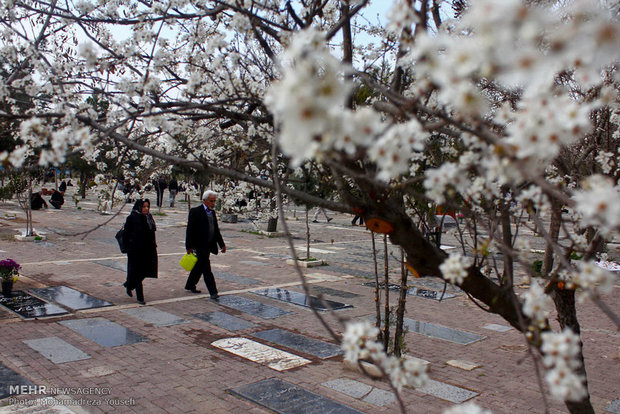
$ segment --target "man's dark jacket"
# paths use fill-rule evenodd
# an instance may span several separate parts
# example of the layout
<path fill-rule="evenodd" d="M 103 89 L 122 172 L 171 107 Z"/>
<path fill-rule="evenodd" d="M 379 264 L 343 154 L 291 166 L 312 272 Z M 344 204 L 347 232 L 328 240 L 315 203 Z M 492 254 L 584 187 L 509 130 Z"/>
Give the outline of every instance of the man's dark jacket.
<path fill-rule="evenodd" d="M 186 243 L 185 241 L 186 250 L 195 250 L 199 256 L 201 251 L 206 251 L 216 255 L 218 254 L 218 244 L 221 249 L 225 245 L 219 229 L 216 216 L 214 211 L 212 211 L 214 228 L 211 243 L 207 239 L 209 232 L 209 223 L 204 203 L 191 209 L 188 218 L 188 223 L 186 231 Z"/>

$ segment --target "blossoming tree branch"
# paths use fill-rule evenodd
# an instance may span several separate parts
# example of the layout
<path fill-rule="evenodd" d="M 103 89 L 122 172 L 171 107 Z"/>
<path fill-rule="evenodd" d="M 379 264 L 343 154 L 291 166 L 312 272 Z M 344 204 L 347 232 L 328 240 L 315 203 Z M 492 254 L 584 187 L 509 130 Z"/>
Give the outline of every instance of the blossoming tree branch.
<path fill-rule="evenodd" d="M 408 267 L 419 276 L 440 278 L 459 287 L 483 309 L 498 314 L 523 334 L 552 394 L 563 401 L 571 413 L 592 413 L 577 313 L 578 298 L 594 301 L 603 315 L 620 327 L 618 316 L 602 298 L 615 284 L 615 276 L 595 263 L 604 257 L 606 243 L 620 231 L 619 106 L 620 11 L 617 2 L 600 0 L 551 1 L 491 0 L 395 0 L 384 26 L 363 15 L 368 0 L 291 1 L 277 0 L 65 1 L 10 0 L 0 5 L 0 117 L 12 141 L 0 157 L 17 169 L 30 159 L 42 165 L 62 163 L 69 153 L 79 152 L 84 159 L 135 154 L 145 166 L 156 159 L 273 189 L 274 182 L 257 177 L 255 171 L 270 171 L 282 181 L 281 191 L 307 203 L 363 216 L 372 231 L 388 234 L 390 242 L 403 248 Z M 386 357 L 374 342 L 377 332 L 372 327 L 350 325 L 343 337 L 348 359 L 367 359 L 379 364 L 397 389 L 421 374 L 417 368 Z M 317 165 L 337 197 L 329 201 L 295 189 L 285 181 L 292 171 L 310 164 Z M 464 215 L 458 227 L 459 252 L 449 255 L 427 236 L 439 225 L 433 219 L 438 207 Z M 546 245 L 539 269 L 532 269 L 532 249 L 522 235 L 525 227 L 538 232 Z M 520 296 L 515 288 L 517 274 L 531 277 L 530 289 Z M 272 145 L 278 146 L 275 161 L 271 155 Z"/>

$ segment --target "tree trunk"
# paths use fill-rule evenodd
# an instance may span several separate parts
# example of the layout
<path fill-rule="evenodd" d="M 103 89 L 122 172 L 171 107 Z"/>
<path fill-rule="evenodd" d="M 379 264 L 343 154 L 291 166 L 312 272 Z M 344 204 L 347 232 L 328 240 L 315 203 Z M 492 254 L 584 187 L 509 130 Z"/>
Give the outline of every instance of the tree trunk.
<path fill-rule="evenodd" d="M 394 341 L 394 356 L 401 357 L 401 345 L 403 341 L 403 329 L 404 317 L 407 295 L 408 286 L 407 285 L 407 279 L 408 273 L 405 264 L 404 252 L 401 247 L 401 276 L 400 291 L 397 311 L 396 314 L 396 323 Z"/>
<path fill-rule="evenodd" d="M 502 240 L 505 246 L 512 246 L 512 230 L 510 218 L 510 200 L 503 202 L 501 206 L 501 213 Z M 503 275 L 503 284 L 511 289 L 514 284 L 514 265 L 512 257 L 506 253 L 503 258 L 504 262 Z"/>
<path fill-rule="evenodd" d="M 558 315 L 557 319 L 562 329 L 569 328 L 576 334 L 580 336 L 580 326 L 577 317 L 575 298 L 575 290 L 563 290 L 556 287 L 552 293 Z M 587 395 L 582 401 L 576 402 L 565 401 L 565 404 L 571 414 L 594 414 L 594 410 L 591 404 L 588 387 L 587 376 L 585 366 L 585 361 L 583 355 L 583 343 L 580 342 L 581 349 L 579 356 L 581 364 L 580 368 L 576 369 L 576 373 L 583 376 L 586 379 L 585 384 Z"/>
<path fill-rule="evenodd" d="M 306 259 L 310 259 L 310 237 L 309 216 L 309 211 L 307 206 L 306 205 L 305 212 L 306 233 Z"/>
<path fill-rule="evenodd" d="M 549 230 L 549 235 L 552 241 L 557 243 L 559 236 L 562 217 L 561 218 L 562 212 L 561 213 L 562 205 L 555 200 L 552 200 L 551 205 L 551 220 Z M 547 242 L 541 272 L 543 275 L 547 275 L 552 271 L 554 260 L 554 255 L 553 246 Z"/>
<path fill-rule="evenodd" d="M 384 349 L 387 353 L 389 344 L 389 319 L 390 315 L 389 300 L 389 276 L 388 255 L 387 238 L 385 235 L 383 239 L 384 245 L 384 287 L 385 293 L 384 316 L 384 331 L 383 335 L 384 345 Z"/>
<path fill-rule="evenodd" d="M 375 325 L 378 330 L 379 328 L 379 338 L 376 339 L 380 342 L 383 342 L 380 328 L 381 326 L 381 315 L 379 287 L 378 264 L 377 256 L 376 252 L 375 233 L 371 231 L 372 243 L 372 248 L 374 268 L 375 282 L 374 299 L 375 303 L 376 317 Z"/>

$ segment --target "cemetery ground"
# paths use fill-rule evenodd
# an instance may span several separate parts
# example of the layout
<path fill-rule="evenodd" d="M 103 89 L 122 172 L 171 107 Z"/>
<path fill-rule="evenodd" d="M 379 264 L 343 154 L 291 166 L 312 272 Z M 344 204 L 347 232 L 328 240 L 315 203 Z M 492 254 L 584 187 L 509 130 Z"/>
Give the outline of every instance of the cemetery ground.
<path fill-rule="evenodd" d="M 286 262 L 290 255 L 285 237 L 259 234 L 248 220 L 219 224 L 229 251 L 211 259 L 221 298 L 217 301 L 210 299 L 203 282 L 199 282 L 200 295 L 183 290 L 187 272 L 178 265 L 183 252 L 188 203 L 178 200 L 174 208 L 152 209 L 158 227 L 159 279 L 144 281 L 146 306 L 140 306 L 124 289 L 126 257 L 119 252 L 114 236 L 132 207 L 128 203 L 121 214 L 84 237 L 72 235 L 91 229 L 113 217 L 96 212 L 97 202 L 92 196 L 79 204 L 80 210 L 68 200 L 61 210 L 50 209 L 33 212 L 34 228 L 47 237 L 44 241 L 17 242 L 13 236 L 25 228 L 24 215 L 15 202 L 0 203 L 0 258 L 10 257 L 22 265 L 15 303 L 4 299 L 0 308 L 0 412 L 117 413 L 270 413 L 398 413 L 398 405 L 386 381 L 374 381 L 345 366 L 340 349 L 307 306 L 311 299 L 304 295 L 296 270 Z M 444 286 L 438 279 L 410 277 L 406 314 L 406 354 L 427 361 L 431 382 L 423 389 L 403 388 L 402 397 L 410 413 L 439 413 L 458 402 L 473 401 L 494 413 L 543 413 L 545 407 L 524 337 L 497 316 L 483 311 L 456 288 L 448 286 L 442 301 L 438 300 Z M 337 310 L 319 312 L 339 334 L 344 330 L 339 320 L 375 319 L 374 276 L 370 231 L 351 224 L 352 215 L 331 213 L 334 221 L 311 223 L 311 255 L 327 261 L 327 265 L 303 270 L 315 296 L 320 294 Z M 595 305 L 587 301 L 578 307 L 592 402 L 597 412 L 620 412 L 620 333 Z M 301 257 L 305 256 L 305 221 L 302 207 L 287 208 L 287 222 Z M 399 252 L 390 245 L 390 279 L 396 284 L 400 278 Z M 613 312 L 620 315 L 619 284 L 604 300 Z M 530 231 L 534 260 L 544 246 L 542 239 Z M 548 397 L 551 414 L 567 412 L 563 404 Z M 377 236 L 379 271 L 383 275 L 383 241 Z M 441 243 L 448 249 L 457 243 L 446 233 Z M 619 258 L 617 239 L 609 247 L 611 258 Z M 395 307 L 398 291 L 390 291 L 390 304 Z M 527 288 L 527 278 L 518 277 L 521 290 Z"/>

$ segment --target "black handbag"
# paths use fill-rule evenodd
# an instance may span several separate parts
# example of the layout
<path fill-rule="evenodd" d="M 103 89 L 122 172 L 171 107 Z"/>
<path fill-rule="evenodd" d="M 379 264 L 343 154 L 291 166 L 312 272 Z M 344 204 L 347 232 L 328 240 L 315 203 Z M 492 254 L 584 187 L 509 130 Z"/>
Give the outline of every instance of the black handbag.
<path fill-rule="evenodd" d="M 121 253 L 127 253 L 127 251 L 124 238 L 125 232 L 124 226 L 116 233 L 115 237 L 118 243 Z"/>

